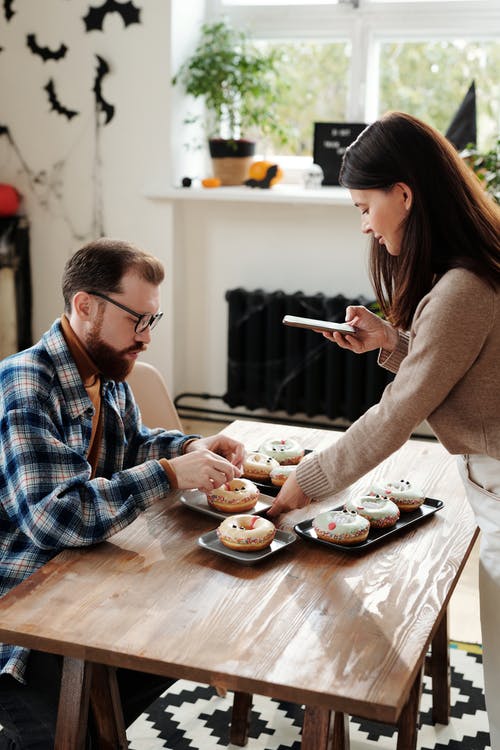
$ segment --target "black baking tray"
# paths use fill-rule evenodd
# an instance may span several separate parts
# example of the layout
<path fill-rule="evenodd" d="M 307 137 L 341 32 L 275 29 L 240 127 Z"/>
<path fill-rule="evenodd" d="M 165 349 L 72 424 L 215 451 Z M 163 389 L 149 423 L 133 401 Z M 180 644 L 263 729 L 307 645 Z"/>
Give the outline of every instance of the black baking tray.
<path fill-rule="evenodd" d="M 281 488 L 272 484 L 271 482 L 261 482 L 253 480 L 248 481 L 252 481 L 259 490 L 262 493 L 269 496 L 276 497 L 278 494 Z"/>
<path fill-rule="evenodd" d="M 365 541 L 350 545 L 344 545 L 323 540 L 318 538 L 313 528 L 313 518 L 301 522 L 295 525 L 294 529 L 297 534 L 303 538 L 324 546 L 349 553 L 360 553 L 387 540 L 393 536 L 403 532 L 414 526 L 419 524 L 431 515 L 443 508 L 444 504 L 441 500 L 426 498 L 423 503 L 417 510 L 409 512 L 402 512 L 395 526 L 389 528 L 377 529 L 371 528 L 368 536 Z M 340 505 L 329 510 L 343 510 L 344 506 Z"/>
<path fill-rule="evenodd" d="M 261 481 L 251 480 L 261 492 L 269 496 L 276 497 L 280 491 L 281 487 L 273 485 L 271 481 Z M 304 449 L 304 457 L 313 451 L 310 449 Z M 250 452 L 258 452 L 257 450 Z"/>

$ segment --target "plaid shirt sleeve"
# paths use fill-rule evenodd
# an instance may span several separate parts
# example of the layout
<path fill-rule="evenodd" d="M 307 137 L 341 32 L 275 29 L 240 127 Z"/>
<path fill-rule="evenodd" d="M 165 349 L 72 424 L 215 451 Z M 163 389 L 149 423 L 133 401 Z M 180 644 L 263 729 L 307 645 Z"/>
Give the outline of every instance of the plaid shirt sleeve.
<path fill-rule="evenodd" d="M 184 444 L 195 436 L 186 436 L 177 431 L 149 430 L 141 425 L 140 416 L 129 386 L 124 383 L 105 382 L 102 397 L 103 435 L 95 478 L 91 479 L 91 468 L 87 460 L 92 423 L 93 408 L 56 323 L 34 348 L 5 359 L 0 368 L 0 596 L 10 590 L 64 548 L 89 545 L 102 541 L 129 524 L 156 499 L 161 498 L 169 489 L 168 477 L 158 461 L 160 457 L 171 458 L 182 454 Z M 3 644 L 0 648 L 0 670 L 9 672 L 22 681 L 26 651 Z"/>
<path fill-rule="evenodd" d="M 176 431 L 148 430 L 141 426 L 135 404 L 127 386 L 114 384 L 103 396 L 104 429 L 96 478 L 90 479 L 91 470 L 86 458 L 93 410 L 87 408 L 79 420 L 65 422 L 61 417 L 65 412 L 45 408 L 38 398 L 26 397 L 18 407 L 5 412 L 1 418 L 1 459 L 3 470 L 2 506 L 11 524 L 41 550 L 60 550 L 64 548 L 91 544 L 101 541 L 130 523 L 145 508 L 169 489 L 168 479 L 157 459 L 163 457 L 170 458 L 181 454 L 183 444 L 191 438 Z"/>

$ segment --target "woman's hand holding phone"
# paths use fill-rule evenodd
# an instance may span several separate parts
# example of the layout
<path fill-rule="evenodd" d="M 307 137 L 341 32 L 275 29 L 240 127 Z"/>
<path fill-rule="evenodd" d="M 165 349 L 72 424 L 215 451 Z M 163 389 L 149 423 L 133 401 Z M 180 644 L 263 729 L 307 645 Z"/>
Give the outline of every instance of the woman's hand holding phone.
<path fill-rule="evenodd" d="M 304 328 L 323 334 L 325 338 L 343 348 L 358 353 L 363 353 L 375 349 L 383 349 L 387 351 L 393 351 L 398 341 L 398 334 L 391 324 L 376 315 L 363 306 L 347 306 L 345 323 L 337 323 L 316 319 L 287 315 L 283 319 L 283 324 L 290 326 Z"/>
<path fill-rule="evenodd" d="M 343 348 L 358 353 L 364 353 L 376 349 L 383 349 L 387 351 L 394 351 L 398 341 L 398 334 L 391 324 L 379 317 L 363 306 L 347 306 L 346 311 L 346 323 L 355 328 L 356 334 L 342 334 L 335 331 L 329 332 L 323 331 L 323 336 Z"/>

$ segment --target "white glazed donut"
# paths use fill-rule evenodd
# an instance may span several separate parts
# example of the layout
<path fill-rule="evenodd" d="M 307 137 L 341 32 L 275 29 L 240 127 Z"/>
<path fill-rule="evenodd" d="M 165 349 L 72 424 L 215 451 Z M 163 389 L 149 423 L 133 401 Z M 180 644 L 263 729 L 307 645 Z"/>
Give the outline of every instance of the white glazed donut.
<path fill-rule="evenodd" d="M 332 510 L 320 514 L 313 519 L 313 527 L 318 538 L 326 541 L 344 545 L 350 545 L 364 541 L 367 537 L 370 529 L 370 524 L 368 520 L 362 516 L 354 512 L 339 510 Z"/>
<path fill-rule="evenodd" d="M 374 528 L 384 528 L 394 526 L 400 517 L 400 512 L 396 504 L 387 498 L 379 495 L 374 496 L 370 495 L 360 497 L 346 501 L 344 508 L 348 511 L 353 511 L 364 517 L 370 522 L 370 526 Z"/>
<path fill-rule="evenodd" d="M 389 499 L 395 503 L 402 512 L 408 512 L 413 511 L 419 508 L 425 500 L 425 496 L 422 490 L 412 485 L 411 481 L 405 480 L 398 481 L 384 481 L 378 486 L 374 487 L 369 494 L 380 495 Z"/>
<path fill-rule="evenodd" d="M 246 454 L 243 464 L 243 472 L 245 477 L 253 481 L 265 481 L 269 480 L 272 470 L 279 467 L 278 462 L 273 458 L 261 452 L 251 452 Z"/>
<path fill-rule="evenodd" d="M 233 550 L 249 552 L 263 549 L 271 544 L 276 532 L 275 525 L 270 521 L 259 516 L 251 515 L 236 515 L 223 520 L 217 530 L 217 535 L 222 544 Z"/>
<path fill-rule="evenodd" d="M 259 451 L 277 460 L 280 465 L 297 465 L 304 456 L 304 451 L 297 441 L 292 439 L 277 439 L 275 440 L 267 440 L 259 447 Z"/>
<path fill-rule="evenodd" d="M 219 511 L 230 513 L 238 513 L 252 509 L 256 504 L 259 494 L 258 488 L 250 481 L 246 479 L 234 479 L 207 493 L 207 500 L 209 505 Z"/>
<path fill-rule="evenodd" d="M 285 482 L 290 474 L 294 472 L 296 468 L 296 465 L 284 465 L 282 466 L 278 465 L 278 467 L 273 469 L 270 474 L 271 483 L 275 486 L 281 487 Z"/>

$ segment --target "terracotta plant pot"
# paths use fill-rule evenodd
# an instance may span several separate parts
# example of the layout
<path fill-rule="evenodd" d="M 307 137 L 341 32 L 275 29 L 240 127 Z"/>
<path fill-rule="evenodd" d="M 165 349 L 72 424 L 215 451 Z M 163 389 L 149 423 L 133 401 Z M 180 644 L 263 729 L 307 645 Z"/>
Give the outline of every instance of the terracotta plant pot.
<path fill-rule="evenodd" d="M 249 173 L 249 169 L 254 159 L 256 146 L 255 142 L 243 139 L 237 140 L 227 140 L 218 138 L 209 140 L 209 149 L 212 160 L 213 176 L 219 178 L 222 186 L 239 185 L 243 184 L 248 177 Z"/>

